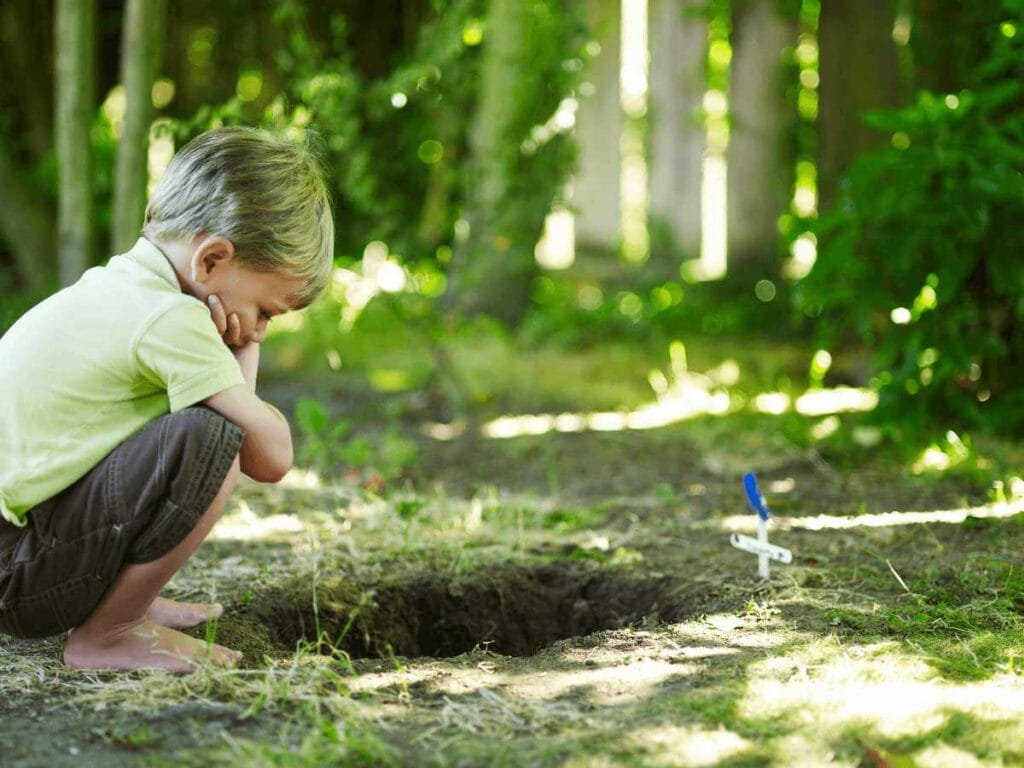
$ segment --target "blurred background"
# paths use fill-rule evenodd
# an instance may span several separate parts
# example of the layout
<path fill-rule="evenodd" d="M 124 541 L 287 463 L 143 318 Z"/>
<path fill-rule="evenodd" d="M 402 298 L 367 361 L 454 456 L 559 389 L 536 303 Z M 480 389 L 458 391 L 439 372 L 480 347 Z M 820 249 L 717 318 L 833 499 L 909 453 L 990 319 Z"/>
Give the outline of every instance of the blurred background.
<path fill-rule="evenodd" d="M 296 417 L 305 464 L 382 486 L 426 460 L 423 445 L 457 440 L 470 429 L 491 437 L 656 428 L 687 419 L 740 412 L 809 417 L 785 427 L 795 441 L 820 442 L 842 434 L 862 447 L 899 444 L 942 469 L 968 454 L 967 432 L 1012 434 L 1024 425 L 1024 175 L 1024 0 L 404 0 L 297 2 L 290 0 L 0 0 L 0 334 L 36 302 L 135 242 L 147 196 L 178 146 L 211 126 L 258 125 L 317 146 L 329 165 L 337 228 L 336 267 L 329 295 L 309 310 L 276 319 L 266 344 L 260 387 Z"/>

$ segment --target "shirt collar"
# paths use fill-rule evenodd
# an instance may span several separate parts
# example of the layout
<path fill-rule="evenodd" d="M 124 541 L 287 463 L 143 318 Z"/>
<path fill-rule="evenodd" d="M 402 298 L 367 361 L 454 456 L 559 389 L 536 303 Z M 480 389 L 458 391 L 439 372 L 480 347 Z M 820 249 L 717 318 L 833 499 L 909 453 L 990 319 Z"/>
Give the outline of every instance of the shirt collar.
<path fill-rule="evenodd" d="M 182 290 L 177 275 L 171 263 L 164 253 L 154 244 L 145 237 L 140 237 L 132 248 L 125 256 L 151 272 L 162 278 L 177 290 Z"/>

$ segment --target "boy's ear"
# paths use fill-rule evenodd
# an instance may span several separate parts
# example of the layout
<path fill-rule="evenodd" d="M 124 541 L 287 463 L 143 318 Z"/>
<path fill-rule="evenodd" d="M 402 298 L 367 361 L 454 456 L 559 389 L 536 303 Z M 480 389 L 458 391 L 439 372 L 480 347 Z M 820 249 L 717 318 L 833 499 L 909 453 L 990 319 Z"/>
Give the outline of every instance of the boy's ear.
<path fill-rule="evenodd" d="M 235 249 L 233 243 L 225 237 L 217 235 L 209 236 L 201 235 L 196 238 L 194 251 L 191 260 L 192 281 L 204 283 L 217 268 L 235 257 Z"/>

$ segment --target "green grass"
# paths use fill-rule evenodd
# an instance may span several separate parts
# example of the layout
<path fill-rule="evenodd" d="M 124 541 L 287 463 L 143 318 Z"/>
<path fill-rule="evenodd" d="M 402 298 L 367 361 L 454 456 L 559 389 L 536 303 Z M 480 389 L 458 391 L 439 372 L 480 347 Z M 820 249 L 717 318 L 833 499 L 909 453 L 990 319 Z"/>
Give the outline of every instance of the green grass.
<path fill-rule="evenodd" d="M 970 518 L 960 526 L 960 536 L 950 543 L 918 541 L 905 543 L 919 548 L 924 567 L 904 576 L 907 589 L 902 589 L 881 553 L 874 553 L 873 562 L 858 565 L 857 576 L 871 593 L 880 599 L 871 606 L 831 608 L 825 615 L 836 627 L 859 639 L 897 638 L 905 648 L 925 657 L 942 674 L 952 680 L 983 680 L 1000 673 L 1021 674 L 1024 668 L 1024 570 L 1016 560 L 1016 553 L 1024 542 L 1024 515 L 1002 520 Z"/>

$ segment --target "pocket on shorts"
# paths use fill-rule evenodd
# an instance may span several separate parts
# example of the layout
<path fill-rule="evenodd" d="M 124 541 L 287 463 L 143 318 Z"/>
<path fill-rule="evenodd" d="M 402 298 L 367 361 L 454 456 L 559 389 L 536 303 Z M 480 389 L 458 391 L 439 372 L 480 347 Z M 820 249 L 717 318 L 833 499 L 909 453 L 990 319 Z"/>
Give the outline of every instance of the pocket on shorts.
<path fill-rule="evenodd" d="M 20 638 L 39 638 L 57 635 L 83 623 L 93 611 L 102 598 L 108 586 L 94 575 L 90 574 L 76 577 L 32 597 L 19 599 L 5 605 L 0 612 L 0 631 Z"/>
<path fill-rule="evenodd" d="M 127 559 L 131 562 L 138 563 L 150 562 L 161 557 L 186 538 L 195 526 L 202 513 L 183 508 L 170 499 L 166 499 L 161 502 L 148 525 L 140 531 L 128 551 Z"/>
<path fill-rule="evenodd" d="M 56 546 L 41 546 L 31 551 L 32 558 L 16 562 L 7 573 L 0 610 L 0 632 L 20 637 L 32 638 L 56 635 L 81 624 L 92 613 L 123 566 L 125 526 L 119 524 L 105 529 L 101 529 L 67 542 L 58 542 Z"/>

